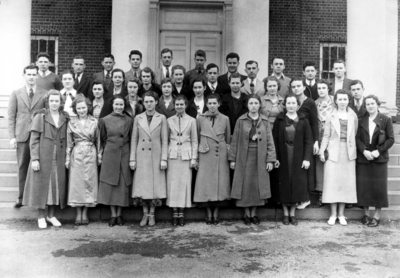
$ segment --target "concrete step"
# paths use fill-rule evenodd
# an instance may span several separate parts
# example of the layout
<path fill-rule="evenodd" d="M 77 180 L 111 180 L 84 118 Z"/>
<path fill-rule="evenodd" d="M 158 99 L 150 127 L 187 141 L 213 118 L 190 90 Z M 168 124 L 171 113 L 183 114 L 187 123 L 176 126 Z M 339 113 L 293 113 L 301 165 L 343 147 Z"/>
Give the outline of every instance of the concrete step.
<path fill-rule="evenodd" d="M 388 177 L 400 177 L 400 165 L 389 165 L 388 168 Z"/>
<path fill-rule="evenodd" d="M 0 139 L 9 139 L 8 129 L 4 128 L 0 128 Z"/>
<path fill-rule="evenodd" d="M 400 154 L 400 144 L 397 143 L 393 145 L 389 150 L 389 154 Z"/>
<path fill-rule="evenodd" d="M 0 161 L 0 173 L 16 173 L 18 172 L 18 168 L 17 163 L 16 161 Z"/>
<path fill-rule="evenodd" d="M 18 187 L 7 187 L 1 186 L 0 189 L 0 202 L 10 202 L 15 201 L 18 197 Z"/>
<path fill-rule="evenodd" d="M 3 118 L 0 118 L 0 129 L 7 128 L 8 128 L 8 123 L 7 119 Z"/>
<path fill-rule="evenodd" d="M 389 156 L 389 160 L 388 165 L 400 165 L 400 154 L 390 154 Z"/>
<path fill-rule="evenodd" d="M 389 177 L 388 180 L 388 188 L 386 188 L 390 191 L 400 191 L 400 178 L 398 177 Z"/>
<path fill-rule="evenodd" d="M 389 205 L 400 205 L 400 191 L 388 191 L 388 195 Z"/>
<path fill-rule="evenodd" d="M 0 173 L 0 185 L 3 187 L 17 187 L 18 189 L 18 177 L 17 173 Z M 1 195 L 0 197 L 1 199 Z"/>
<path fill-rule="evenodd" d="M 0 139 L 0 149 L 11 149 L 11 147 L 9 143 L 11 141 L 8 139 Z"/>
<path fill-rule="evenodd" d="M 395 141 L 396 143 L 400 143 L 400 135 L 398 134 L 396 135 L 395 136 Z"/>
<path fill-rule="evenodd" d="M 17 160 L 16 155 L 16 150 L 14 149 L 0 149 L 0 161 L 15 161 Z"/>

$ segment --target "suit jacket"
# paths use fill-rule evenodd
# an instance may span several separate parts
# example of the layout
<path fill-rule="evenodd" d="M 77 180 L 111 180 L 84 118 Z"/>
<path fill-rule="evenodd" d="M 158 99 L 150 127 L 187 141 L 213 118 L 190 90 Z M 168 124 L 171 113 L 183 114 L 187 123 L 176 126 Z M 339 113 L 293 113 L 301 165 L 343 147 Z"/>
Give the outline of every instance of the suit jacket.
<path fill-rule="evenodd" d="M 325 125 L 324 134 L 323 136 L 319 153 L 323 155 L 325 150 L 328 149 L 329 155 L 329 160 L 336 162 L 338 162 L 340 143 L 340 123 L 337 109 L 335 109 L 327 118 Z M 347 142 L 348 159 L 353 160 L 357 159 L 356 136 L 358 125 L 358 119 L 356 114 L 350 108 L 347 112 L 348 118 L 347 135 L 346 144 Z"/>
<path fill-rule="evenodd" d="M 113 82 L 111 82 L 109 88 L 108 86 L 108 90 L 107 94 L 105 94 L 104 93 L 103 98 L 108 100 L 109 98 L 110 100 L 114 93 L 114 86 Z M 128 92 L 126 87 L 123 83 L 122 85 L 121 92 L 120 94 L 124 97 L 128 96 Z"/>
<path fill-rule="evenodd" d="M 236 122 L 242 115 L 248 112 L 247 103 L 247 95 L 243 93 L 241 93 L 239 100 L 238 98 L 239 103 L 238 107 L 235 111 L 234 101 L 232 96 L 231 93 L 222 96 L 222 103 L 219 109 L 220 113 L 226 115 L 229 119 L 231 130 L 231 132 L 233 135 Z"/>
<path fill-rule="evenodd" d="M 155 83 L 160 85 L 162 80 L 167 77 L 163 74 L 163 68 L 161 67 L 159 68 L 154 72 L 155 76 L 155 80 L 154 81 Z M 172 70 L 170 70 L 170 74 L 169 78 L 172 78 Z M 169 68 L 172 69 L 172 66 Z"/>
<path fill-rule="evenodd" d="M 388 162 L 389 158 L 388 150 L 393 146 L 394 142 L 394 138 L 393 125 L 391 120 L 388 116 L 378 113 L 377 117 L 373 121 L 375 122 L 376 126 L 373 132 L 372 140 L 370 145 L 369 126 L 369 113 L 359 121 L 359 126 L 358 131 L 356 137 L 357 151 L 357 163 L 384 163 Z M 372 151 L 377 150 L 380 154 L 378 158 L 377 158 L 372 161 L 367 160 L 363 154 L 364 150 Z"/>
<path fill-rule="evenodd" d="M 127 105 L 125 107 L 124 112 L 133 119 L 135 118 L 135 116 L 144 112 L 144 107 L 141 100 L 139 98 L 137 101 L 135 106 L 135 110 L 134 111 L 129 103 L 129 96 L 126 97 L 127 101 Z"/>
<path fill-rule="evenodd" d="M 360 119 L 367 115 L 367 111 L 365 105 L 365 98 L 363 98 L 363 102 L 359 110 L 358 110 L 356 106 L 355 107 L 354 99 L 355 98 L 351 99 L 348 105 L 357 115 L 358 119 Z"/>
<path fill-rule="evenodd" d="M 343 85 L 343 89 L 349 93 L 350 93 L 350 84 L 353 80 L 346 78 L 344 78 Z M 335 79 L 331 80 L 329 80 L 330 87 L 330 91 L 329 94 L 334 95 L 335 93 Z"/>
<path fill-rule="evenodd" d="M 105 83 L 107 87 L 109 87 L 111 82 L 112 82 L 111 77 L 110 78 L 106 78 L 106 76 L 104 74 L 104 69 L 103 71 L 96 73 L 93 74 L 92 81 L 103 81 Z M 89 95 L 91 93 L 90 91 Z"/>
<path fill-rule="evenodd" d="M 178 151 L 180 147 L 181 153 L 181 159 L 184 160 L 197 159 L 198 147 L 198 140 L 197 133 L 196 120 L 185 113 L 180 119 L 180 125 L 179 123 L 179 119 L 177 115 L 172 116 L 167 120 L 168 126 L 169 135 L 168 158 L 171 159 L 178 159 Z"/>
<path fill-rule="evenodd" d="M 134 74 L 131 68 L 129 71 L 125 72 L 125 84 L 127 84 L 128 80 L 130 80 L 135 79 Z M 139 75 L 135 78 L 140 79 L 141 73 L 141 69 L 139 69 L 137 73 Z"/>
<path fill-rule="evenodd" d="M 223 88 L 222 93 L 228 93 L 227 89 L 230 89 L 229 81 L 228 77 L 228 73 L 225 73 L 225 74 L 218 76 L 217 81 L 219 85 L 220 83 Z M 241 80 L 242 82 L 247 79 L 247 76 L 241 74 Z"/>
<path fill-rule="evenodd" d="M 172 93 L 173 97 L 176 97 L 181 94 L 182 95 L 183 95 L 189 100 L 193 98 L 195 96 L 193 91 L 191 87 L 184 84 L 183 85 L 179 94 L 174 84 L 173 87 L 173 91 Z"/>
<path fill-rule="evenodd" d="M 146 90 L 143 86 L 143 84 L 140 85 L 138 91 L 137 95 L 141 98 L 143 98 L 143 95 L 148 91 L 152 91 L 156 93 L 157 93 L 159 98 L 162 96 L 162 91 L 159 85 L 155 83 L 151 83 L 151 86 L 149 90 Z"/>
<path fill-rule="evenodd" d="M 86 98 L 87 96 L 88 98 L 91 85 L 92 80 L 90 76 L 86 73 L 84 73 L 86 72 L 82 73 L 81 81 L 80 81 L 77 86 L 76 83 L 75 83 L 73 88 L 79 93 L 83 94 Z"/>
<path fill-rule="evenodd" d="M 317 82 L 315 82 L 313 86 L 309 86 L 306 82 L 305 78 L 303 81 L 304 88 L 305 86 L 304 94 L 308 97 L 313 99 L 314 101 L 318 99 L 319 97 L 319 96 L 317 88 Z M 317 81 L 316 79 L 315 81 Z"/>
<path fill-rule="evenodd" d="M 265 95 L 264 82 L 260 81 L 262 80 L 257 79 L 256 84 L 254 90 L 254 94 L 256 94 L 260 96 L 261 97 Z M 252 94 L 250 87 L 250 84 L 247 78 L 243 83 L 243 85 L 241 88 L 241 92 L 242 92 L 248 95 Z"/>
<path fill-rule="evenodd" d="M 9 100 L 8 111 L 8 127 L 9 135 L 10 139 L 16 138 L 17 142 L 26 142 L 29 137 L 29 128 L 32 122 L 32 118 L 35 111 L 40 109 L 45 108 L 45 98 L 48 92 L 36 86 L 36 90 L 31 104 L 29 103 L 29 99 L 26 87 L 13 91 L 11 95 Z"/>
<path fill-rule="evenodd" d="M 189 100 L 188 105 L 186 109 L 186 113 L 190 116 L 194 118 L 197 118 L 197 109 L 196 105 L 194 101 L 194 98 L 193 98 Z M 205 103 L 203 109 L 202 113 L 208 111 L 208 107 L 207 107 L 206 103 Z M 204 96 L 204 103 L 206 100 Z"/>
<path fill-rule="evenodd" d="M 163 98 L 163 96 L 162 95 L 156 107 L 156 111 L 161 114 L 165 116 L 167 119 L 176 114 L 175 107 L 173 102 L 173 98 L 169 105 L 170 106 L 166 107 Z"/>
<path fill-rule="evenodd" d="M 220 84 L 218 83 L 214 93 L 215 93 L 221 96 L 223 95 L 226 88 Z M 207 96 L 212 93 L 212 92 L 211 88 L 210 88 L 207 83 L 206 89 L 204 95 Z"/>

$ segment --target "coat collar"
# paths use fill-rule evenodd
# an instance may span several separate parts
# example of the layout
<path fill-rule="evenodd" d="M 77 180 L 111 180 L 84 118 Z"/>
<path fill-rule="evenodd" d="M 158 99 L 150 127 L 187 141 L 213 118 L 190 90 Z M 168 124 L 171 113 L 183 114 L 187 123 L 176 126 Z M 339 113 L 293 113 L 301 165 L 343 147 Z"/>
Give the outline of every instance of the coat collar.
<path fill-rule="evenodd" d="M 145 111 L 137 116 L 138 118 L 138 123 L 150 137 L 153 130 L 161 123 L 162 119 L 161 114 L 160 115 L 157 111 L 153 116 L 153 118 L 149 127 L 149 124 L 148 126 L 147 115 Z"/>
<path fill-rule="evenodd" d="M 369 131 L 369 115 L 367 112 L 366 114 L 360 121 L 360 127 L 364 128 L 368 133 Z M 376 125 L 379 130 L 382 122 L 382 114 L 378 112 L 378 113 L 374 120 L 373 121 Z"/>
<path fill-rule="evenodd" d="M 180 131 L 179 128 L 179 117 L 176 115 L 173 116 L 169 118 L 169 122 L 172 128 L 173 128 L 179 133 L 181 133 L 188 127 L 191 117 L 185 113 L 180 119 Z"/>
<path fill-rule="evenodd" d="M 331 122 L 338 135 L 340 135 L 340 123 L 338 115 L 338 110 L 336 109 L 334 109 L 331 114 Z M 348 130 L 350 130 L 358 127 L 354 127 L 354 118 L 358 116 L 353 112 L 354 111 L 350 108 L 347 108 L 347 112 L 348 118 L 347 117 L 348 125 Z M 348 135 L 350 134 L 348 133 L 347 133 Z"/>
<path fill-rule="evenodd" d="M 55 127 L 57 126 L 55 124 L 53 118 L 50 113 L 50 110 L 47 110 L 44 117 L 44 120 Z M 59 128 L 64 124 L 67 122 L 67 117 L 65 115 L 62 111 L 59 111 L 59 120 L 57 129 L 58 128 Z"/>

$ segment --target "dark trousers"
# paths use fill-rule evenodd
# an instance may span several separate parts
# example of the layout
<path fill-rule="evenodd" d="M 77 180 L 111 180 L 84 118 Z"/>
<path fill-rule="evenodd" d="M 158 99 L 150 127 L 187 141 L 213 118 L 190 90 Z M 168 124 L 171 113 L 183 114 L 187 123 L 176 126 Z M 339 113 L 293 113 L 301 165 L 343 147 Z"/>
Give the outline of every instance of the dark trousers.
<path fill-rule="evenodd" d="M 30 149 L 29 145 L 30 139 L 30 135 L 28 139 L 26 142 L 17 142 L 17 155 L 18 173 L 19 191 L 18 200 L 22 201 L 23 197 L 24 189 L 27 175 L 28 169 L 30 162 Z"/>

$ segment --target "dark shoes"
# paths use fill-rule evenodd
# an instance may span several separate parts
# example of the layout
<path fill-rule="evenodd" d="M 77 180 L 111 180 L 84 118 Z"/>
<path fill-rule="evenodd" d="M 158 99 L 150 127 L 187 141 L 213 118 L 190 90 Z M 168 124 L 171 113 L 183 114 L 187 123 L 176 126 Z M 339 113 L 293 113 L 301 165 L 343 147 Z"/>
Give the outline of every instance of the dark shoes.
<path fill-rule="evenodd" d="M 22 200 L 17 200 L 14 205 L 13 207 L 16 208 L 20 208 L 24 205 L 22 205 Z"/>
<path fill-rule="evenodd" d="M 244 224 L 248 226 L 251 225 L 251 218 L 246 215 L 244 218 Z"/>
<path fill-rule="evenodd" d="M 209 225 L 213 224 L 213 220 L 212 217 L 206 217 L 206 224 Z"/>
<path fill-rule="evenodd" d="M 361 223 L 364 225 L 368 225 L 370 221 L 370 219 L 368 215 L 364 215 L 361 220 Z"/>
<path fill-rule="evenodd" d="M 116 219 L 116 224 L 120 226 L 123 226 L 124 224 L 124 220 L 123 222 L 122 216 L 118 216 Z"/>
<path fill-rule="evenodd" d="M 109 221 L 109 227 L 112 227 L 116 225 L 117 220 L 116 219 L 118 218 L 114 217 L 111 217 Z"/>
<path fill-rule="evenodd" d="M 295 226 L 299 225 L 298 224 L 298 222 L 296 218 L 294 217 L 296 216 L 290 216 L 289 219 L 290 223 Z"/>
<path fill-rule="evenodd" d="M 290 224 L 289 220 L 289 216 L 283 216 L 282 221 L 283 224 L 285 225 L 289 225 Z"/>
<path fill-rule="evenodd" d="M 172 221 L 172 225 L 176 227 L 178 224 L 178 217 L 173 217 Z"/>
<path fill-rule="evenodd" d="M 86 220 L 82 220 L 81 225 L 83 226 L 87 226 L 89 224 L 89 220 L 88 219 Z"/>
<path fill-rule="evenodd" d="M 178 217 L 178 222 L 180 226 L 184 226 L 185 224 L 185 222 L 184 217 Z"/>
<path fill-rule="evenodd" d="M 251 222 L 256 225 L 259 225 L 260 223 L 260 221 L 258 217 L 256 216 L 252 217 L 251 218 Z"/>
<path fill-rule="evenodd" d="M 376 219 L 377 218 L 372 218 L 367 225 L 369 227 L 375 227 L 379 226 L 380 220 Z"/>

